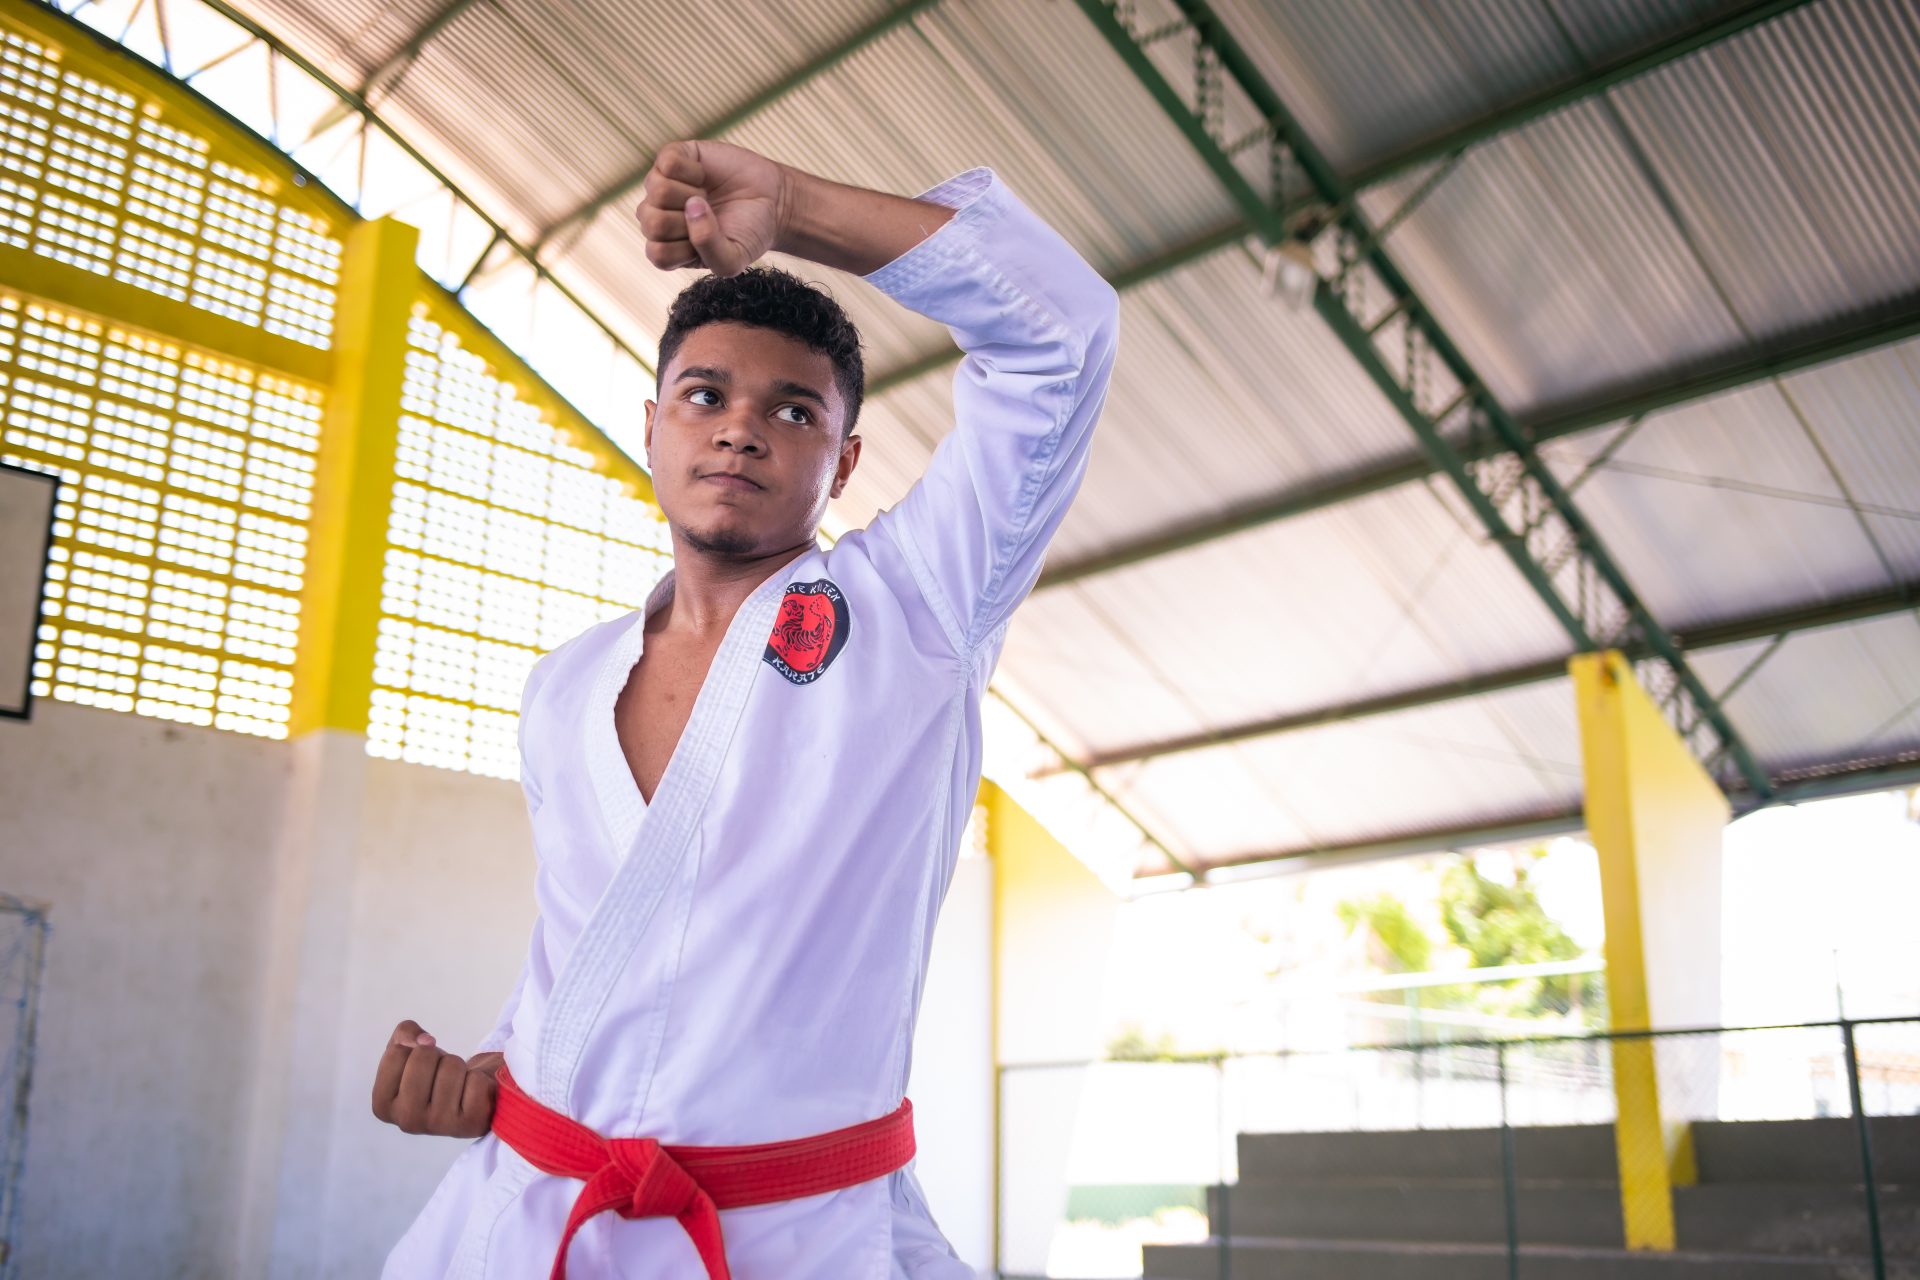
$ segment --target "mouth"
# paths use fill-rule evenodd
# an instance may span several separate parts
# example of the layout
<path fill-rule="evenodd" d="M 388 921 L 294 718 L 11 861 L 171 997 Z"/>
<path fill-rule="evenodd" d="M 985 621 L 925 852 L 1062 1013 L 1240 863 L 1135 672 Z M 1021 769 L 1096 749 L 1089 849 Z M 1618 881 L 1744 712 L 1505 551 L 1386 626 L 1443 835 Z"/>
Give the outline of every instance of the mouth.
<path fill-rule="evenodd" d="M 724 471 L 715 471 L 699 477 L 700 481 L 714 484 L 726 489 L 742 492 L 760 491 L 763 486 L 741 474 Z"/>

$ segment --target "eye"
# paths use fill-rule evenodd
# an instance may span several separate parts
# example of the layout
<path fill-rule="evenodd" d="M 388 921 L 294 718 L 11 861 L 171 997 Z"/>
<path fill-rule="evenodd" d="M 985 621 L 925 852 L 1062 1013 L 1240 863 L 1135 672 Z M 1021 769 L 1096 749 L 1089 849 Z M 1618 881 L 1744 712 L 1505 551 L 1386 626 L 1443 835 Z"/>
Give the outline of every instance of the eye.
<path fill-rule="evenodd" d="M 801 406 L 794 404 L 788 404 L 780 407 L 775 413 L 780 414 L 790 414 L 795 416 L 782 419 L 795 425 L 810 425 L 814 420 L 812 412 Z"/>
<path fill-rule="evenodd" d="M 720 400 L 719 393 L 712 387 L 694 387 L 687 394 L 686 398 L 691 402 L 706 407 L 717 406 Z M 698 400 L 702 396 L 710 396 L 712 400 Z"/>

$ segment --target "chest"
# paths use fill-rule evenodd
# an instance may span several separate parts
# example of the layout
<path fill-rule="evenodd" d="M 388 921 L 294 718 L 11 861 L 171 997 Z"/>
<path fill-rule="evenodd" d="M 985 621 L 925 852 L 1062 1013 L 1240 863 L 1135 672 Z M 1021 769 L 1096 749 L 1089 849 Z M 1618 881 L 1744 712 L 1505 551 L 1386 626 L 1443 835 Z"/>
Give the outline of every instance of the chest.
<path fill-rule="evenodd" d="M 621 748 L 643 798 L 650 804 L 657 786 L 688 723 L 695 702 L 718 648 L 718 636 L 709 641 L 661 637 L 650 640 L 616 701 L 614 720 Z"/>

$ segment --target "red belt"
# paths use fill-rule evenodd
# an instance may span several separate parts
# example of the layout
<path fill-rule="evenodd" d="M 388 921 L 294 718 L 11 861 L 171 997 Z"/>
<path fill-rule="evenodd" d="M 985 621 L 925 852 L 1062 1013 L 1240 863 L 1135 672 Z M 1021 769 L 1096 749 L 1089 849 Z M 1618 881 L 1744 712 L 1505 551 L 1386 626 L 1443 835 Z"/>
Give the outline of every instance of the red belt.
<path fill-rule="evenodd" d="M 522 1091 L 504 1066 L 498 1071 L 493 1133 L 541 1172 L 586 1181 L 570 1212 L 549 1279 L 565 1280 L 568 1247 L 580 1226 L 598 1213 L 613 1210 L 622 1218 L 675 1217 L 690 1236 L 711 1280 L 730 1280 L 717 1210 L 795 1199 L 850 1187 L 898 1170 L 911 1160 L 915 1151 L 911 1103 L 905 1100 L 888 1116 L 819 1135 L 781 1142 L 736 1146 L 665 1146 L 650 1138 L 604 1138 L 580 1123 L 544 1106 Z"/>

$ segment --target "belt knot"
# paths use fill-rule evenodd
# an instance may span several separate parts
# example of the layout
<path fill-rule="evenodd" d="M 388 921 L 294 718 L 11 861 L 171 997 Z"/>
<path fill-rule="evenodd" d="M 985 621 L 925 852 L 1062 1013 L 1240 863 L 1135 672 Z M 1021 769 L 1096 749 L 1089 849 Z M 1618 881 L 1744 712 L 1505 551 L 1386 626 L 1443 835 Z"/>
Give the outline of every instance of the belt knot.
<path fill-rule="evenodd" d="M 607 1139 L 609 1169 L 617 1171 L 617 1187 L 627 1195 L 628 1203 L 615 1211 L 623 1218 L 678 1217 L 694 1209 L 706 1197 L 690 1174 L 652 1138 Z"/>

